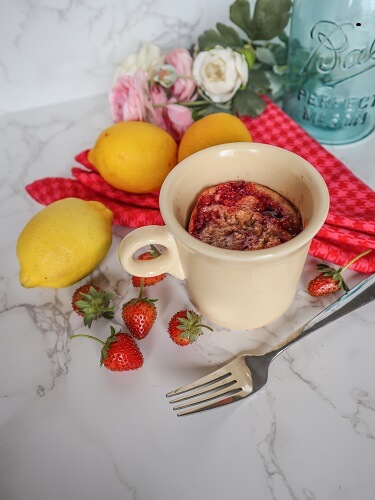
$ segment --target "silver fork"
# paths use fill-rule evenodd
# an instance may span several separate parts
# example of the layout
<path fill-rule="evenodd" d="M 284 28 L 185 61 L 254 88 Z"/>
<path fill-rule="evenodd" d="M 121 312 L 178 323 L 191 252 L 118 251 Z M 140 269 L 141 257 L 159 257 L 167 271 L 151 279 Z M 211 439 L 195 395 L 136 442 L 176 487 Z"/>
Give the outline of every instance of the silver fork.
<path fill-rule="evenodd" d="M 173 404 L 178 403 L 172 410 L 185 410 L 177 413 L 179 417 L 219 407 L 242 399 L 256 392 L 266 384 L 270 364 L 277 356 L 293 344 L 323 326 L 366 304 L 375 298 L 375 273 L 359 283 L 348 292 L 296 330 L 282 342 L 263 355 L 255 355 L 248 353 L 239 356 L 221 368 L 206 376 L 201 378 L 194 382 L 167 393 L 167 397 L 179 396 L 169 401 Z"/>

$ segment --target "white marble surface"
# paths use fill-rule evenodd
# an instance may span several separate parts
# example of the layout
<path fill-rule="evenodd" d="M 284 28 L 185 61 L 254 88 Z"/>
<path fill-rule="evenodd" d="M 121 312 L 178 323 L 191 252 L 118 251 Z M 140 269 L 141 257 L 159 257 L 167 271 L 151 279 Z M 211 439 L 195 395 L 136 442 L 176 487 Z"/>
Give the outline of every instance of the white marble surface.
<path fill-rule="evenodd" d="M 1 243 L 0 310 L 0 500 L 193 500 L 244 500 L 328 500 L 369 500 L 375 489 L 375 365 L 373 360 L 375 311 L 372 303 L 315 333 L 294 346 L 273 363 L 267 388 L 244 401 L 195 416 L 178 418 L 165 397 L 166 392 L 206 374 L 245 348 L 260 351 L 277 342 L 332 301 L 331 296 L 320 301 L 309 297 L 305 290 L 306 283 L 315 273 L 315 259 L 308 259 L 294 304 L 283 318 L 264 329 L 236 332 L 221 330 L 206 334 L 189 348 L 178 348 L 167 336 L 167 321 L 179 309 L 190 306 L 183 283 L 169 277 L 147 293 L 158 298 L 158 318 L 150 335 L 139 343 L 145 359 L 144 366 L 136 372 L 116 374 L 99 367 L 99 345 L 86 339 L 67 340 L 69 335 L 85 331 L 79 317 L 72 312 L 70 302 L 74 286 L 63 289 L 23 289 L 18 282 L 18 265 L 15 248 L 18 235 L 31 216 L 41 208 L 24 190 L 25 184 L 42 177 L 59 175 L 68 177 L 74 154 L 90 146 L 97 135 L 110 121 L 106 95 L 5 115 L 0 118 L 0 221 Z M 116 307 L 134 295 L 129 277 L 122 269 L 117 258 L 117 247 L 126 229 L 115 226 L 113 247 L 91 278 L 117 291 Z M 374 134 L 355 145 L 335 148 L 335 153 L 374 188 Z M 109 322 L 100 319 L 91 329 L 93 334 L 105 339 Z M 347 278 L 350 286 L 364 277 L 348 271 Z M 121 327 L 121 317 L 118 311 L 112 325 Z"/>

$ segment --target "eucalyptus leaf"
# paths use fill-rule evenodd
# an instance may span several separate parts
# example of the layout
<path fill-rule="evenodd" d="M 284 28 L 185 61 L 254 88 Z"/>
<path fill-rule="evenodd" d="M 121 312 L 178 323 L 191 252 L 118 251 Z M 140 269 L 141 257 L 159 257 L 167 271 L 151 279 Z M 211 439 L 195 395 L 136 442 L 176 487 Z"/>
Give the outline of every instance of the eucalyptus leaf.
<path fill-rule="evenodd" d="M 269 40 L 277 36 L 281 33 L 288 23 L 290 16 L 290 11 L 292 3 L 291 0 L 257 0 L 254 11 L 254 14 L 252 22 L 252 27 L 254 31 L 254 39 Z"/>
<path fill-rule="evenodd" d="M 247 0 L 236 0 L 230 7 L 230 20 L 244 31 L 251 40 L 254 35 L 252 28 L 250 5 Z"/>
<path fill-rule="evenodd" d="M 221 23 L 217 23 L 217 28 L 220 34 L 221 34 L 224 41 L 224 46 L 228 46 L 234 48 L 242 47 L 244 44 L 243 40 L 241 38 L 235 29 L 231 27 L 225 25 Z"/>
<path fill-rule="evenodd" d="M 249 115 L 253 117 L 259 116 L 264 110 L 266 106 L 265 102 L 259 95 L 249 88 L 247 88 L 242 91 L 237 92 L 233 100 L 233 113 L 241 115 Z"/>
<path fill-rule="evenodd" d="M 278 76 L 282 76 L 285 75 L 287 68 L 287 66 L 285 65 L 276 65 L 271 69 L 273 69 L 273 73 Z"/>
<path fill-rule="evenodd" d="M 273 54 L 274 57 L 276 61 L 276 65 L 282 66 L 287 64 L 288 50 L 286 45 L 276 44 L 270 44 L 269 48 Z"/>
<path fill-rule="evenodd" d="M 216 107 L 214 104 L 212 104 L 198 109 L 194 109 L 192 112 L 192 117 L 194 121 L 195 121 L 201 118 L 210 114 L 219 113 L 227 113 L 231 114 L 233 112 L 229 109 L 225 109 Z"/>
<path fill-rule="evenodd" d="M 233 49 L 237 49 L 244 46 L 244 42 L 234 28 L 225 25 L 221 23 L 217 23 L 217 31 L 214 29 L 204 31 L 202 35 L 198 39 L 198 43 L 200 50 L 208 50 L 213 48 L 218 45 L 225 47 L 229 47 Z"/>
<path fill-rule="evenodd" d="M 274 100 L 281 98 L 282 95 L 284 90 L 284 79 L 279 75 L 268 71 L 267 76 L 268 76 L 270 89 L 268 93 Z"/>
<path fill-rule="evenodd" d="M 270 86 L 266 71 L 262 69 L 253 69 L 249 71 L 249 75 L 248 84 L 252 86 L 258 93 L 267 93 L 269 90 Z"/>
<path fill-rule="evenodd" d="M 289 41 L 289 38 L 285 31 L 281 31 L 278 35 L 278 37 L 281 41 L 287 45 Z"/>
<path fill-rule="evenodd" d="M 276 65 L 277 63 L 276 59 L 272 52 L 268 48 L 264 47 L 257 47 L 255 51 L 256 56 L 258 60 L 270 66 Z"/>
<path fill-rule="evenodd" d="M 213 48 L 217 45 L 221 45 L 224 43 L 222 35 L 215 30 L 214 29 L 210 29 L 205 31 L 199 36 L 198 41 L 198 45 L 200 50 L 208 50 Z"/>

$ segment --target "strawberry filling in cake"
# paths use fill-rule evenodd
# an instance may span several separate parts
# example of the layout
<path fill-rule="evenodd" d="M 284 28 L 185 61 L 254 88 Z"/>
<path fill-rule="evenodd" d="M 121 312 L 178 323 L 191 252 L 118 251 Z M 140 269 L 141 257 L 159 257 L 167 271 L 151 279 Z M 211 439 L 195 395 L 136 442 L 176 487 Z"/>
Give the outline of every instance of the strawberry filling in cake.
<path fill-rule="evenodd" d="M 239 181 L 229 181 L 208 188 L 201 193 L 192 211 L 188 228 L 190 234 L 201 241 L 214 246 L 227 249 L 242 250 L 253 250 L 269 248 L 288 241 L 301 232 L 303 227 L 299 210 L 289 201 L 278 193 L 267 187 L 253 182 Z"/>

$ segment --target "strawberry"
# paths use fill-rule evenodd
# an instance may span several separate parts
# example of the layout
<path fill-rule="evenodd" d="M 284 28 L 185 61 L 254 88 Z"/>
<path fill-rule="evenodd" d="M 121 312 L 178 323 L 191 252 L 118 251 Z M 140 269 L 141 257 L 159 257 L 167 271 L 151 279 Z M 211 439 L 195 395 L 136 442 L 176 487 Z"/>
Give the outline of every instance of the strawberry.
<path fill-rule="evenodd" d="M 335 275 L 330 275 L 320 274 L 310 281 L 308 285 L 308 292 L 311 296 L 318 297 L 326 295 L 337 292 L 342 287 L 346 293 L 349 289 L 341 275 L 337 275 L 337 280 Z M 335 270 L 331 268 L 333 272 Z"/>
<path fill-rule="evenodd" d="M 105 342 L 98 338 L 90 335 L 82 334 L 73 335 L 69 338 L 85 337 L 96 341 L 102 344 L 101 356 L 100 361 L 100 366 L 104 365 L 108 369 L 112 371 L 124 371 L 135 370 L 139 368 L 143 365 L 144 358 L 139 348 L 133 338 L 128 333 L 120 332 L 116 333 L 114 328 L 111 325 L 110 329 L 111 333 Z"/>
<path fill-rule="evenodd" d="M 199 315 L 193 311 L 181 310 L 174 314 L 169 323 L 168 330 L 169 335 L 176 344 L 180 346 L 185 346 L 190 344 L 197 340 L 198 337 L 203 334 L 202 327 L 213 331 L 213 329 L 206 325 L 202 324 L 202 315 Z"/>
<path fill-rule="evenodd" d="M 347 293 L 349 289 L 343 278 L 342 273 L 356 261 L 365 255 L 366 255 L 372 251 L 368 250 L 358 255 L 344 266 L 337 269 L 331 267 L 326 264 L 318 264 L 317 268 L 321 273 L 318 275 L 309 282 L 307 288 L 309 294 L 315 297 L 319 297 L 333 293 L 334 293 L 342 289 Z"/>
<path fill-rule="evenodd" d="M 104 364 L 106 368 L 112 371 L 124 371 L 135 370 L 139 368 L 143 365 L 144 358 L 139 348 L 133 338 L 127 333 L 120 332 L 116 333 L 114 328 L 111 326 L 111 333 L 104 344 L 101 353 L 101 358 L 100 365 Z"/>
<path fill-rule="evenodd" d="M 84 318 L 84 325 L 90 328 L 93 320 L 95 320 L 102 316 L 107 319 L 112 319 L 114 316 L 114 308 L 109 306 L 110 301 L 115 295 L 113 291 L 106 292 L 98 286 L 90 284 L 85 284 L 75 290 L 72 299 L 72 305 L 73 309 L 76 313 Z"/>
<path fill-rule="evenodd" d="M 143 283 L 143 286 L 152 286 L 160 282 L 166 277 L 165 273 L 159 275 L 151 277 L 147 277 L 143 278 L 136 276 L 132 276 L 132 283 L 134 287 L 140 287 Z M 138 256 L 138 260 L 150 260 L 155 258 L 161 255 L 158 249 L 153 245 L 151 245 L 151 251 L 142 253 Z"/>
<path fill-rule="evenodd" d="M 143 297 L 143 286 L 141 286 L 140 293 L 138 298 L 134 298 L 123 304 L 122 311 L 122 317 L 125 324 L 134 337 L 138 339 L 142 339 L 146 337 L 150 331 L 157 317 L 157 311 L 154 303 L 158 299 L 149 299 Z"/>

